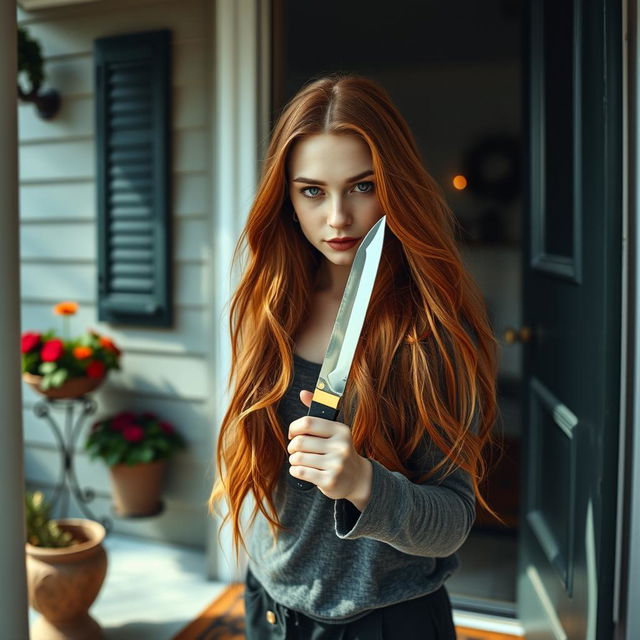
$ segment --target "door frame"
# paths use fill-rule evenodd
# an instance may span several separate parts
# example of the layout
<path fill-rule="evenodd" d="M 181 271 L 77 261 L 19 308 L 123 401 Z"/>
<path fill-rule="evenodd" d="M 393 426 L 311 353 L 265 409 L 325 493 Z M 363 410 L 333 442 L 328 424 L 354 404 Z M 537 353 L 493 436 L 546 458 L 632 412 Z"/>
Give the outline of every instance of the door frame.
<path fill-rule="evenodd" d="M 640 95 L 637 75 L 640 71 L 638 45 L 640 41 L 639 0 L 622 0 L 623 32 L 627 37 L 623 39 L 625 69 L 623 75 L 623 140 L 626 147 L 623 153 L 624 222 L 623 259 L 622 369 L 619 487 L 618 496 L 614 608 L 615 640 L 634 640 L 640 627 L 640 611 L 636 605 L 640 600 L 640 262 L 639 258 L 640 238 L 640 160 L 637 153 L 640 148 Z"/>
<path fill-rule="evenodd" d="M 640 94 L 636 77 L 640 70 L 637 45 L 640 39 L 639 0 L 623 0 L 623 28 L 628 34 L 627 49 L 623 58 L 628 66 L 623 79 L 625 92 L 623 120 L 628 147 L 624 153 L 624 208 L 622 354 L 620 454 L 620 470 L 618 498 L 614 615 L 617 623 L 615 640 L 635 640 L 631 630 L 640 628 L 640 610 L 632 604 L 640 601 L 640 571 L 630 571 L 628 567 L 640 567 L 640 262 L 638 255 L 640 240 L 640 164 L 638 156 L 640 145 Z M 237 5 L 233 0 L 217 0 L 212 40 L 214 87 L 213 103 L 220 109 L 212 122 L 214 166 L 212 184 L 224 185 L 222 166 L 234 166 L 238 151 L 237 146 L 222 143 L 216 134 L 222 130 L 222 119 L 229 116 L 241 102 L 257 105 L 251 116 L 256 125 L 245 145 L 240 164 L 255 171 L 248 182 L 257 180 L 257 164 L 268 129 L 273 97 L 269 95 L 273 57 L 278 58 L 277 44 L 271 41 L 271 9 L 278 10 L 279 0 L 244 0 Z M 231 555 L 230 540 L 225 537 L 220 549 L 212 521 L 208 560 L 209 576 L 226 581 L 236 579 L 239 574 L 227 565 Z M 221 227 L 228 223 L 238 233 L 241 220 L 231 223 L 224 211 L 234 211 L 231 201 L 237 204 L 246 198 L 246 174 L 242 186 L 235 183 L 234 192 L 213 198 L 214 228 L 219 239 Z M 219 381 L 225 379 L 229 356 L 226 331 L 214 336 L 218 354 L 211 362 L 219 362 L 213 377 Z M 229 247 L 219 247 L 217 265 L 220 275 L 228 276 Z M 230 31 L 241 32 L 246 43 L 254 36 L 256 46 L 246 50 L 231 43 L 236 39 L 229 36 Z M 224 299 L 231 289 L 224 287 L 225 291 L 214 295 L 214 317 L 218 317 L 225 303 Z M 252 71 L 241 87 L 236 84 L 238 69 L 247 69 L 247 62 Z M 227 283 L 227 278 L 215 279 L 219 283 Z M 275 95 L 279 86 L 276 78 Z"/>

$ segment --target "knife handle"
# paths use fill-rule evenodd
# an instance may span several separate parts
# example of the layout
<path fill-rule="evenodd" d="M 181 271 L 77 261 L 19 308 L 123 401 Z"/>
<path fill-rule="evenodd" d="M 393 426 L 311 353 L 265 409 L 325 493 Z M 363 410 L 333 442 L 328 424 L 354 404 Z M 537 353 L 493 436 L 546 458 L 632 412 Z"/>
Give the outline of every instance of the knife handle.
<path fill-rule="evenodd" d="M 307 416 L 318 417 L 334 421 L 339 413 L 338 409 L 323 404 L 312 400 Z M 291 465 L 287 459 L 287 471 L 290 484 L 296 488 L 303 491 L 307 491 L 315 487 L 313 483 L 296 478 L 288 472 Z"/>

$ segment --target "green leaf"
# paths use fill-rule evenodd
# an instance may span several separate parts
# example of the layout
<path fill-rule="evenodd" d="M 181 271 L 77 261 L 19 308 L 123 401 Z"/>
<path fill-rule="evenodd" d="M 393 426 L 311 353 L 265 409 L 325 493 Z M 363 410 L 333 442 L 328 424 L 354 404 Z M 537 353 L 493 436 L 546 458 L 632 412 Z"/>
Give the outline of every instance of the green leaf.
<path fill-rule="evenodd" d="M 39 372 L 44 375 L 49 374 L 55 371 L 57 367 L 57 363 L 55 362 L 46 361 L 41 363 L 39 367 Z"/>
<path fill-rule="evenodd" d="M 127 460 L 129 464 L 135 464 L 146 461 L 144 460 L 143 449 L 139 446 L 134 447 L 136 448 L 132 448 L 128 456 L 127 455 Z"/>
<path fill-rule="evenodd" d="M 171 444 L 165 440 L 158 439 L 154 439 L 152 443 L 155 448 L 160 451 L 165 452 L 170 450 L 171 448 Z"/>
<path fill-rule="evenodd" d="M 121 457 L 119 451 L 115 451 L 111 450 L 105 457 L 105 462 L 106 462 L 108 466 L 112 466 L 121 462 Z"/>
<path fill-rule="evenodd" d="M 100 450 L 101 448 L 99 444 L 94 442 L 87 442 L 85 447 L 88 452 L 91 459 L 94 459 L 100 455 Z"/>
<path fill-rule="evenodd" d="M 38 352 L 30 352 L 22 355 L 22 372 L 27 371 L 33 373 L 38 372 L 37 365 L 40 357 Z"/>
<path fill-rule="evenodd" d="M 68 373 L 66 369 L 59 369 L 54 372 L 51 376 L 53 386 L 57 387 L 62 385 L 68 377 Z"/>
<path fill-rule="evenodd" d="M 144 462 L 150 462 L 153 460 L 154 456 L 154 451 L 152 447 L 147 446 L 142 449 L 141 454 L 141 461 Z"/>
<path fill-rule="evenodd" d="M 90 334 L 83 334 L 77 339 L 78 345 L 83 346 L 90 346 L 91 344 L 92 338 Z"/>

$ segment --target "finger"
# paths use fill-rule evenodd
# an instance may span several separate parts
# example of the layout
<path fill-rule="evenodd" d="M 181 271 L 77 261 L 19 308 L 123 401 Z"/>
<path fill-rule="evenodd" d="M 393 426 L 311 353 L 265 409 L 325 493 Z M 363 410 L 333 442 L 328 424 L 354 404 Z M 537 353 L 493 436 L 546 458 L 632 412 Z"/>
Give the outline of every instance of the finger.
<path fill-rule="evenodd" d="M 319 454 L 297 451 L 289 456 L 289 463 L 293 466 L 301 466 L 313 468 L 320 470 L 324 470 L 326 465 L 325 454 Z"/>
<path fill-rule="evenodd" d="M 329 437 L 336 433 L 338 423 L 322 418 L 304 416 L 291 422 L 288 431 L 290 439 L 301 434 L 307 434 L 322 437 Z"/>
<path fill-rule="evenodd" d="M 311 391 L 305 390 L 301 390 L 300 393 L 300 397 L 301 401 L 305 406 L 310 407 L 312 400 L 313 396 L 313 392 Z"/>
<path fill-rule="evenodd" d="M 291 454 L 298 451 L 309 453 L 325 454 L 328 450 L 328 440 L 325 438 L 307 435 L 297 435 L 291 440 L 287 448 L 288 452 Z"/>
<path fill-rule="evenodd" d="M 289 466 L 289 474 L 297 478 L 308 481 L 317 486 L 323 479 L 323 475 L 325 472 L 314 468 L 303 466 Z"/>

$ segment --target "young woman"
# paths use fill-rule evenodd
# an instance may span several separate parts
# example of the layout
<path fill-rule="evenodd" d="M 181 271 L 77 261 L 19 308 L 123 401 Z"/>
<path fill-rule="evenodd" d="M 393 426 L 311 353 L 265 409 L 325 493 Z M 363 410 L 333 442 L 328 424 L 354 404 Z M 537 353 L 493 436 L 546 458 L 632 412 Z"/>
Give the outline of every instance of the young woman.
<path fill-rule="evenodd" d="M 236 558 L 240 541 L 249 554 L 245 594 L 246 640 L 279 638 L 365 640 L 455 639 L 451 607 L 444 581 L 459 567 L 456 552 L 464 542 L 475 520 L 476 499 L 493 514 L 477 488 L 486 471 L 483 454 L 497 416 L 496 393 L 497 347 L 480 290 L 465 270 L 455 241 L 455 219 L 434 179 L 426 172 L 410 129 L 382 88 L 362 76 L 335 74 L 310 82 L 287 104 L 273 131 L 256 196 L 234 256 L 246 245 L 249 257 L 230 309 L 232 347 L 231 400 L 221 425 L 217 453 L 218 473 L 210 500 L 211 511 L 223 497 L 228 508 L 222 524 L 231 519 Z M 306 416 L 356 249 L 369 230 L 385 213 L 387 226 L 377 277 L 336 421 Z M 255 500 L 249 549 L 241 528 L 241 506 L 250 493 Z M 311 491 L 300 491 L 289 476 L 315 484 Z"/>

